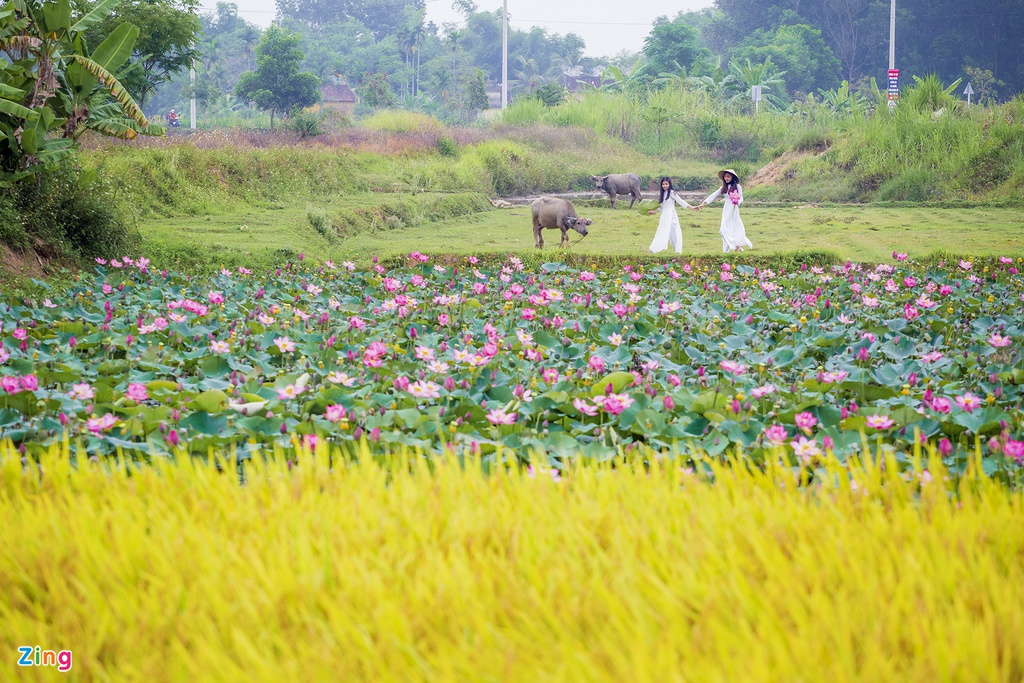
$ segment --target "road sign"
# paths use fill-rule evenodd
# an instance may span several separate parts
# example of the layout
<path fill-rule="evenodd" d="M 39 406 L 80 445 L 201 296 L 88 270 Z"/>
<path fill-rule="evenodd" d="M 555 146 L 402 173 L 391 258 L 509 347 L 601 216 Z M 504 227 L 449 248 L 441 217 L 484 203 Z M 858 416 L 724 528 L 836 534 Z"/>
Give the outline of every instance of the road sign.
<path fill-rule="evenodd" d="M 963 93 L 963 94 L 967 96 L 968 107 L 970 107 L 971 101 L 971 97 L 974 93 L 972 86 L 969 81 L 967 85 Z"/>
<path fill-rule="evenodd" d="M 894 103 L 899 97 L 899 69 L 888 69 L 888 99 L 890 103 Z"/>

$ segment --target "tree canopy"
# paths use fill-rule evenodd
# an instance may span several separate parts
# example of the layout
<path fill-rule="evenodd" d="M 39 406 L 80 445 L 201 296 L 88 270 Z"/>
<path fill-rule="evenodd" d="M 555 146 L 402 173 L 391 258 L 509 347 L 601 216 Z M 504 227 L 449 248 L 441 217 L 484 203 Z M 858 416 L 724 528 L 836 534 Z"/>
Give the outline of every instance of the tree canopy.
<path fill-rule="evenodd" d="M 276 26 L 270 26 L 263 35 L 255 50 L 256 70 L 242 73 L 235 86 L 235 93 L 237 97 L 271 113 L 271 128 L 275 114 L 313 105 L 320 100 L 320 78 L 311 72 L 299 70 L 304 56 L 300 48 L 301 36 Z"/>

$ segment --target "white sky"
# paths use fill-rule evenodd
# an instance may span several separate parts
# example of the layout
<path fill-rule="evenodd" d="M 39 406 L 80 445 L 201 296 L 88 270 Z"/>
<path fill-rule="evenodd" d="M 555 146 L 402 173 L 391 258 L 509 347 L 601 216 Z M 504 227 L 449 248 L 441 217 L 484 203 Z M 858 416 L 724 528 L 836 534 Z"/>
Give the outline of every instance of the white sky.
<path fill-rule="evenodd" d="M 534 26 L 539 26 L 553 33 L 563 34 L 571 32 L 581 36 L 586 42 L 585 54 L 594 57 L 613 55 L 623 50 L 639 51 L 654 19 L 661 15 L 672 17 L 681 11 L 693 10 L 711 6 L 713 0 L 676 0 L 672 3 L 661 0 L 508 0 L 511 27 L 525 31 Z M 262 27 L 268 26 L 275 17 L 275 0 L 235 0 L 243 18 Z M 440 25 L 446 22 L 460 22 L 461 17 L 451 6 L 451 0 L 426 0 L 427 20 Z M 479 11 L 492 11 L 501 9 L 501 3 L 494 0 L 476 0 Z M 203 0 L 202 7 L 213 10 L 217 0 Z"/>

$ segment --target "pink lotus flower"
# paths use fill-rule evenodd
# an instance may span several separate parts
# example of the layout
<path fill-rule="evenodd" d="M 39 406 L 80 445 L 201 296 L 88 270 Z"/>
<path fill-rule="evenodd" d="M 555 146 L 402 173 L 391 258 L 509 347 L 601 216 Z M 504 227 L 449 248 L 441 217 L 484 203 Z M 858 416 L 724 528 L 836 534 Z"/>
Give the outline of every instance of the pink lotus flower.
<path fill-rule="evenodd" d="M 430 381 L 418 380 L 408 387 L 408 392 L 418 398 L 440 398 L 439 392 L 440 386 Z"/>
<path fill-rule="evenodd" d="M 311 451 L 315 449 L 319 442 L 319 437 L 315 434 L 305 434 L 303 437 L 303 445 Z"/>
<path fill-rule="evenodd" d="M 926 363 L 931 363 L 939 360 L 943 358 L 943 354 L 937 351 L 933 351 L 922 355 L 921 360 Z"/>
<path fill-rule="evenodd" d="M 594 273 L 587 271 L 582 271 L 579 275 L 579 279 L 584 282 L 588 282 L 593 281 L 596 277 Z"/>
<path fill-rule="evenodd" d="M 222 354 L 230 352 L 230 344 L 226 341 L 221 340 L 211 342 L 210 347 L 211 352 L 215 354 Z"/>
<path fill-rule="evenodd" d="M 3 376 L 0 380 L 0 388 L 2 388 L 4 392 L 13 394 L 22 391 L 22 386 L 19 378 L 14 376 Z"/>
<path fill-rule="evenodd" d="M 140 383 L 130 383 L 126 392 L 126 397 L 136 402 L 140 402 L 148 400 L 149 396 L 145 385 Z"/>
<path fill-rule="evenodd" d="M 225 299 L 221 292 L 210 291 L 208 294 L 208 299 L 211 304 L 215 305 L 219 304 L 224 303 Z"/>
<path fill-rule="evenodd" d="M 497 408 L 489 411 L 486 415 L 487 420 L 496 425 L 510 425 L 515 423 L 517 418 L 518 413 L 506 413 L 502 408 Z"/>
<path fill-rule="evenodd" d="M 94 398 L 95 392 L 93 388 L 87 383 L 80 383 L 76 384 L 73 384 L 71 390 L 68 394 L 70 398 L 85 401 Z"/>
<path fill-rule="evenodd" d="M 804 463 L 808 463 L 816 457 L 819 457 L 822 453 L 815 440 L 801 436 L 796 440 L 790 442 L 790 446 L 793 448 L 795 455 L 799 457 Z"/>
<path fill-rule="evenodd" d="M 107 431 L 113 427 L 118 423 L 118 419 L 113 414 L 106 414 L 101 417 L 88 419 L 86 423 L 87 429 L 94 434 L 98 434 L 102 432 Z"/>
<path fill-rule="evenodd" d="M 600 396 L 593 399 L 595 403 L 597 403 L 607 412 L 613 415 L 619 415 L 636 401 L 627 394 L 621 394 L 611 393 L 605 396 Z"/>
<path fill-rule="evenodd" d="M 28 334 L 26 329 L 22 328 L 16 328 L 13 332 L 13 337 L 18 340 L 22 341 L 27 339 Z"/>
<path fill-rule="evenodd" d="M 580 412 L 588 416 L 596 416 L 598 412 L 598 406 L 591 404 L 585 399 L 575 398 L 573 401 L 573 406 Z"/>
<path fill-rule="evenodd" d="M 285 388 L 276 390 L 277 398 L 283 400 L 293 399 L 300 395 L 305 389 L 305 387 L 299 387 L 290 383 Z"/>
<path fill-rule="evenodd" d="M 822 381 L 826 384 L 838 383 L 844 381 L 848 376 L 848 372 L 840 370 L 841 371 L 827 372 L 822 374 Z"/>
<path fill-rule="evenodd" d="M 907 253 L 894 251 L 892 254 L 893 258 L 898 261 L 905 261 L 907 258 Z"/>
<path fill-rule="evenodd" d="M 978 408 L 983 405 L 983 401 L 978 397 L 967 391 L 963 396 L 957 396 L 955 399 L 956 404 L 962 409 L 967 411 L 968 413 L 972 413 L 974 409 Z"/>
<path fill-rule="evenodd" d="M 931 408 L 935 411 L 941 414 L 946 414 L 951 413 L 952 403 L 948 398 L 942 397 L 934 397 L 931 402 Z"/>
<path fill-rule="evenodd" d="M 866 421 L 867 426 L 871 427 L 878 430 L 887 429 L 893 426 L 894 422 L 889 416 L 875 415 L 867 416 Z"/>
<path fill-rule="evenodd" d="M 333 371 L 327 375 L 327 380 L 335 384 L 340 384 L 349 387 L 356 385 L 356 378 L 349 377 L 347 374 L 337 371 Z"/>
<path fill-rule="evenodd" d="M 811 429 L 818 423 L 817 418 L 812 413 L 805 411 L 795 415 L 794 419 L 795 425 L 809 434 Z"/>
<path fill-rule="evenodd" d="M 992 333 L 987 342 L 992 346 L 996 348 L 1001 348 L 1011 345 L 1011 339 L 1007 336 L 1002 336 L 996 333 Z"/>
<path fill-rule="evenodd" d="M 759 399 L 771 394 L 776 391 L 776 387 L 772 384 L 766 384 L 766 385 L 757 387 L 751 390 L 751 396 L 754 398 Z"/>
<path fill-rule="evenodd" d="M 284 337 L 278 337 L 274 339 L 274 343 L 282 353 L 293 352 L 296 348 L 296 344 L 286 336 Z"/>
<path fill-rule="evenodd" d="M 20 377 L 21 388 L 27 391 L 35 391 L 38 387 L 38 380 L 35 374 L 31 374 Z"/>
<path fill-rule="evenodd" d="M 409 388 L 410 384 L 409 379 L 404 376 L 398 376 L 393 379 L 392 383 L 395 389 L 399 391 L 405 391 Z"/>
<path fill-rule="evenodd" d="M 1004 452 L 1007 457 L 1016 461 L 1018 465 L 1024 464 L 1024 441 L 1011 440 L 1007 440 L 1004 448 Z"/>
<path fill-rule="evenodd" d="M 748 367 L 744 364 L 743 364 L 727 360 L 723 360 L 719 365 L 720 369 L 727 373 L 737 376 L 744 375 Z"/>
<path fill-rule="evenodd" d="M 333 404 L 326 407 L 325 417 L 329 422 L 338 423 L 347 418 L 347 411 L 344 406 L 337 404 Z"/>

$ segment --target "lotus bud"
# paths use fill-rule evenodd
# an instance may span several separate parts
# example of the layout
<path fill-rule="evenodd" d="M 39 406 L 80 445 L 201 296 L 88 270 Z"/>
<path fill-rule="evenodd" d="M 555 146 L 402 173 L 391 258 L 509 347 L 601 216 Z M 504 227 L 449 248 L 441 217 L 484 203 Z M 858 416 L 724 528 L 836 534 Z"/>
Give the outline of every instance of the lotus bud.
<path fill-rule="evenodd" d="M 844 406 L 845 407 L 841 407 L 840 411 L 841 419 L 846 420 L 849 416 L 849 410 Z"/>
<path fill-rule="evenodd" d="M 953 451 L 953 445 L 947 438 L 942 438 L 939 444 L 939 450 L 941 454 L 945 457 L 951 455 Z"/>
<path fill-rule="evenodd" d="M 178 446 L 180 442 L 179 436 L 176 430 L 172 429 L 167 435 L 166 440 L 169 443 L 173 446 Z"/>
<path fill-rule="evenodd" d="M 834 441 L 830 436 L 826 435 L 823 438 L 823 446 L 825 450 L 832 450 L 834 447 Z"/>
<path fill-rule="evenodd" d="M 361 426 L 357 425 L 353 433 L 353 435 L 354 439 L 359 440 L 362 436 L 363 434 L 363 430 Z"/>
<path fill-rule="evenodd" d="M 66 427 L 69 424 L 70 420 L 68 416 L 64 413 L 62 411 L 59 415 L 59 421 L 61 425 Z"/>
<path fill-rule="evenodd" d="M 451 376 L 447 376 L 444 381 L 444 388 L 450 392 L 454 390 L 455 384 L 454 380 Z"/>
<path fill-rule="evenodd" d="M 375 443 L 380 441 L 381 436 L 381 432 L 379 427 L 375 427 L 370 431 L 369 439 Z"/>
<path fill-rule="evenodd" d="M 286 423 L 282 423 L 280 426 L 279 431 L 282 435 L 287 434 L 288 430 L 287 425 Z"/>
<path fill-rule="evenodd" d="M 671 396 L 667 395 L 663 398 L 663 409 L 670 412 L 675 410 L 675 403 Z"/>
<path fill-rule="evenodd" d="M 75 336 L 72 336 L 69 341 L 69 344 L 70 348 L 75 348 L 77 345 L 77 340 Z"/>
<path fill-rule="evenodd" d="M 862 347 L 858 352 L 858 357 L 857 355 L 859 361 L 869 361 L 870 355 L 866 347 Z"/>

